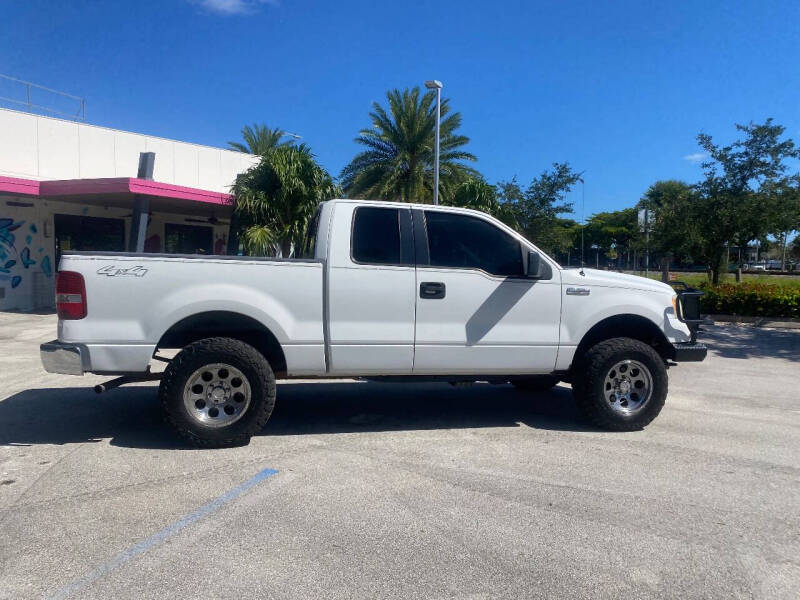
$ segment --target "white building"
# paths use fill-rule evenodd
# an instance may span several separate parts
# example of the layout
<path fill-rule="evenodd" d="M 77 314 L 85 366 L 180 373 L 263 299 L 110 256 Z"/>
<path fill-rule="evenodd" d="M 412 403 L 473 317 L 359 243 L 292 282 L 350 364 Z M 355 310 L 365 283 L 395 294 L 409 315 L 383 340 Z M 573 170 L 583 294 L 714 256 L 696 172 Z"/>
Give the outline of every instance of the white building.
<path fill-rule="evenodd" d="M 149 252 L 225 254 L 231 208 L 230 187 L 236 176 L 257 162 L 257 157 L 225 149 L 214 148 L 25 113 L 0 108 L 0 310 L 23 310 L 51 308 L 54 303 L 54 276 L 60 252 L 68 250 L 96 250 L 123 251 L 131 247 L 131 222 L 137 199 L 150 203 L 144 250 Z M 137 178 L 140 153 L 156 153 L 152 180 Z"/>

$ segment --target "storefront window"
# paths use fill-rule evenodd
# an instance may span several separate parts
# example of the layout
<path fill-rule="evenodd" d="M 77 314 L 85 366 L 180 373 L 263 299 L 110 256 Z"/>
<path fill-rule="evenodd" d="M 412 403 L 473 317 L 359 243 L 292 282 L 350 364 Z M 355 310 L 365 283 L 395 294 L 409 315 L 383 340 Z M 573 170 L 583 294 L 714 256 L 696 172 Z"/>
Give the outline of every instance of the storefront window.
<path fill-rule="evenodd" d="M 125 250 L 125 224 L 123 219 L 106 218 L 78 215 L 54 214 L 56 250 L 56 265 L 62 252 L 73 251 L 116 251 L 120 252 Z"/>
<path fill-rule="evenodd" d="M 213 254 L 213 228 L 211 227 L 167 223 L 165 226 L 165 252 L 171 254 Z"/>

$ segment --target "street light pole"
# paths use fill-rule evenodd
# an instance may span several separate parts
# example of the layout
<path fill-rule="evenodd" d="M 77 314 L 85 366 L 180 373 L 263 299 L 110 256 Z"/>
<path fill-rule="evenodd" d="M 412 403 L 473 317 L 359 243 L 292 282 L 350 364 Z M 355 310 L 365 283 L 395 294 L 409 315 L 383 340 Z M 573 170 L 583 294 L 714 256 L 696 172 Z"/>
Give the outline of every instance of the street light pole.
<path fill-rule="evenodd" d="M 585 265 L 584 258 L 584 246 L 585 238 L 584 234 L 585 230 L 585 182 L 583 177 L 578 177 L 582 187 L 582 193 L 581 200 L 582 198 L 581 237 L 581 248 L 580 259 L 581 273 Z"/>
<path fill-rule="evenodd" d="M 649 217 L 650 219 L 649 207 L 645 207 L 645 223 L 646 243 L 645 266 L 645 277 L 649 277 L 649 252 L 650 230 Z"/>
<path fill-rule="evenodd" d="M 439 181 L 439 167 L 440 145 L 440 124 L 441 90 L 443 86 L 441 82 L 437 80 L 429 80 L 425 82 L 426 89 L 436 89 L 436 113 L 435 136 L 435 153 L 434 176 L 434 190 L 433 201 L 434 205 L 438 205 Z"/>

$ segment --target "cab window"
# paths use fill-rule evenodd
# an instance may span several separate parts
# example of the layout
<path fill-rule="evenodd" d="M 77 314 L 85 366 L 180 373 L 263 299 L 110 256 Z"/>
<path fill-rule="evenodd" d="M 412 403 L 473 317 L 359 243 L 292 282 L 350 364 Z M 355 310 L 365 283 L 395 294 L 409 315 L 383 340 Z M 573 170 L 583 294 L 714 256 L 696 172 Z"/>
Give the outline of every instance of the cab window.
<path fill-rule="evenodd" d="M 496 276 L 520 277 L 524 275 L 521 245 L 519 241 L 489 222 L 482 219 L 466 215 L 435 211 L 425 211 L 426 225 L 431 266 L 442 267 L 479 269 Z"/>
<path fill-rule="evenodd" d="M 355 262 L 369 264 L 388 264 L 397 265 L 401 264 L 401 250 L 399 210 L 390 208 L 366 207 L 358 207 L 355 212 L 352 231 L 352 257 Z"/>

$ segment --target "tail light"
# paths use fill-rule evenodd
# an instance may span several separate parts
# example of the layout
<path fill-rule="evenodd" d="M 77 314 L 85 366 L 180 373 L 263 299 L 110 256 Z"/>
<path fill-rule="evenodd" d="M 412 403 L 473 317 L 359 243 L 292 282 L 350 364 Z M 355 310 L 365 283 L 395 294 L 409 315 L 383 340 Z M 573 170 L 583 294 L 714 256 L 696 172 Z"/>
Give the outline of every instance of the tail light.
<path fill-rule="evenodd" d="M 70 271 L 61 271 L 56 274 L 56 305 L 58 317 L 65 320 L 77 320 L 86 317 L 87 313 L 87 307 L 85 283 L 83 276 L 79 273 Z"/>

